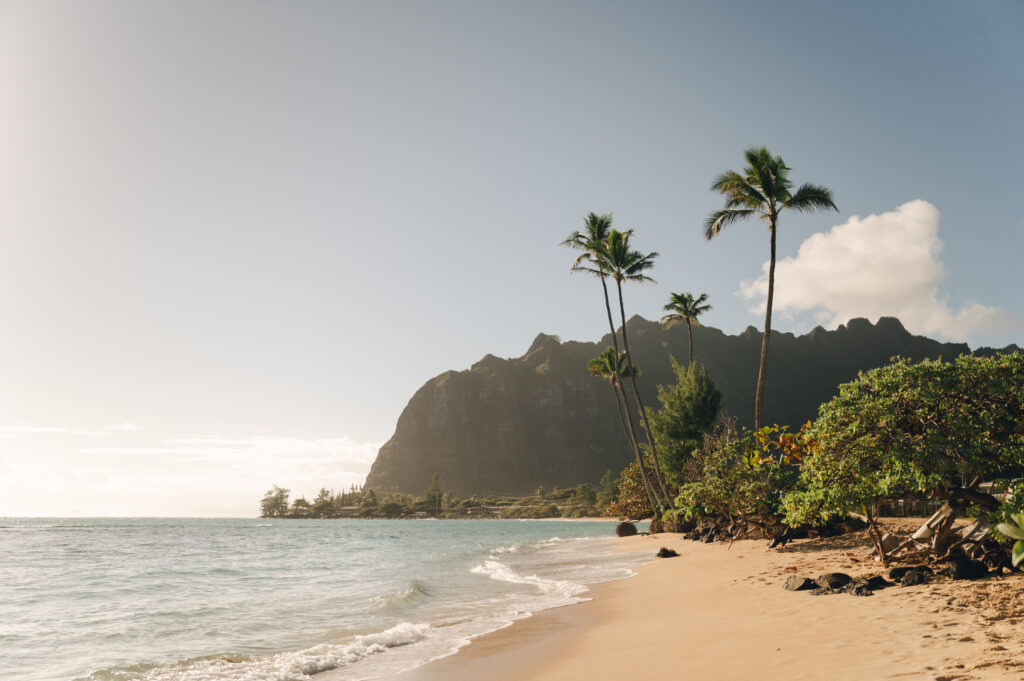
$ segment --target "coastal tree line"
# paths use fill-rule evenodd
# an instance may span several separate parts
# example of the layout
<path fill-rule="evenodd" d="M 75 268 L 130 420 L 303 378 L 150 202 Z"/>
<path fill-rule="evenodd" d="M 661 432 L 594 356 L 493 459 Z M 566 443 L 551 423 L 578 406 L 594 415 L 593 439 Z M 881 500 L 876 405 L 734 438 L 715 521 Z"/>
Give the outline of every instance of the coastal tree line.
<path fill-rule="evenodd" d="M 533 495 L 514 496 L 476 495 L 460 498 L 450 491 L 442 491 L 438 475 L 434 474 L 431 486 L 420 495 L 394 492 L 381 495 L 373 489 L 352 485 L 347 492 L 335 493 L 323 487 L 312 502 L 301 496 L 290 501 L 290 490 L 276 485 L 266 492 L 260 503 L 260 518 L 318 519 L 347 518 L 523 518 L 592 517 L 606 515 L 618 495 L 619 480 L 608 470 L 598 484 L 582 483 L 572 488 L 546 488 L 540 485 Z"/>

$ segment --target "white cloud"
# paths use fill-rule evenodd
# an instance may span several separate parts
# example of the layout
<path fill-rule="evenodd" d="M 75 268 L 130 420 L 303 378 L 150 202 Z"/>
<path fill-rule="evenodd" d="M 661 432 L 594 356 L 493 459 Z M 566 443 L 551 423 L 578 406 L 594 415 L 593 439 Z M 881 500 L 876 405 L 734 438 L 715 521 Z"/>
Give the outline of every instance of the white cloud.
<path fill-rule="evenodd" d="M 922 200 L 914 200 L 900 206 L 894 211 L 865 217 L 853 216 L 846 223 L 834 227 L 827 233 L 815 233 L 802 243 L 796 256 L 777 261 L 773 311 L 787 317 L 809 312 L 819 324 L 833 328 L 855 317 L 874 319 L 883 316 L 897 316 L 910 332 L 956 340 L 968 340 L 975 335 L 1002 332 L 1019 326 L 1019 321 L 999 308 L 972 303 L 955 310 L 938 289 L 946 271 L 940 256 L 944 245 L 938 235 L 939 212 L 934 205 Z M 757 310 L 763 312 L 767 294 L 767 273 L 769 265 L 766 261 L 761 278 L 741 283 L 740 294 L 747 299 L 758 300 Z"/>

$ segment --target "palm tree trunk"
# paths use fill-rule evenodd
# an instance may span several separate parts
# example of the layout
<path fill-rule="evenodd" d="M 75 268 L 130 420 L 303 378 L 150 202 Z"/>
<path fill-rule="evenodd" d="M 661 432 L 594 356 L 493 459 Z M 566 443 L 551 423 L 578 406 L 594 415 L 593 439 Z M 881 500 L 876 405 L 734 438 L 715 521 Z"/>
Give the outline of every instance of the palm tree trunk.
<path fill-rule="evenodd" d="M 605 279 L 602 276 L 601 280 L 604 296 L 604 300 L 606 308 L 607 317 L 611 332 L 613 345 L 616 355 L 616 360 L 618 359 L 619 349 L 616 331 L 614 325 L 613 317 L 610 305 L 610 301 Z"/>
<path fill-rule="evenodd" d="M 689 319 L 686 320 L 687 326 L 689 346 L 689 365 L 692 365 L 693 359 L 693 345 L 692 336 L 691 323 Z"/>
<path fill-rule="evenodd" d="M 630 410 L 629 401 L 621 383 L 617 383 L 618 389 L 615 393 L 616 400 L 622 399 L 618 408 L 625 409 L 626 415 L 625 421 L 629 423 L 626 435 L 630 438 L 633 448 L 633 452 L 637 458 L 637 464 L 640 468 L 640 475 L 643 480 L 648 495 L 651 499 L 651 509 L 657 509 L 659 500 L 650 479 L 650 475 L 643 461 L 643 456 L 640 452 L 640 445 L 637 437 L 636 428 L 633 424 L 633 416 Z M 615 332 L 615 324 L 614 319 L 611 315 L 611 300 L 608 294 L 608 286 L 602 275 L 601 282 L 601 290 L 604 294 L 604 309 L 608 316 L 608 329 L 611 333 L 611 344 L 615 351 L 615 358 L 618 359 L 618 336 Z M 623 325 L 623 342 L 626 342 L 626 326 Z M 624 418 L 620 412 L 620 418 Z M 630 370 L 634 369 L 631 364 Z M 618 396 L 621 391 L 622 397 Z"/>
<path fill-rule="evenodd" d="M 618 411 L 626 435 L 637 461 L 640 471 L 642 480 L 653 512 L 657 512 L 658 504 L 655 492 L 642 458 L 636 437 L 635 430 L 626 400 L 626 396 L 619 381 L 612 379 L 612 385 L 615 392 Z"/>
<path fill-rule="evenodd" d="M 623 419 L 623 424 L 637 460 L 645 486 L 651 499 L 652 509 L 657 510 L 660 504 L 655 490 L 650 480 L 651 476 L 646 467 L 640 449 L 626 395 L 620 383 L 617 382 L 618 388 L 616 392 L 618 407 L 625 412 L 625 418 L 620 410 L 620 419 Z M 610 301 L 605 278 L 601 276 L 601 281 L 606 309 L 615 355 L 617 361 L 619 354 L 619 347 L 612 313 L 610 305 Z M 625 343 L 625 328 L 623 324 L 623 334 Z M 620 288 L 620 307 L 621 305 L 621 286 Z"/>
<path fill-rule="evenodd" d="M 776 227 L 774 213 L 771 217 L 770 230 L 770 266 L 769 270 L 765 325 L 761 351 L 755 402 L 755 430 L 761 429 L 763 425 L 763 413 L 767 366 L 767 360 L 770 336 L 774 286 L 774 276 L 776 256 Z"/>
<path fill-rule="evenodd" d="M 669 497 L 660 465 L 653 435 L 651 430 L 643 403 L 640 396 L 629 349 L 624 311 L 624 305 L 622 293 L 621 282 L 616 279 L 622 322 L 622 328 L 623 346 L 628 366 L 630 370 L 630 376 L 635 400 L 644 426 L 648 444 L 651 450 L 655 476 L 663 496 L 667 503 Z"/>

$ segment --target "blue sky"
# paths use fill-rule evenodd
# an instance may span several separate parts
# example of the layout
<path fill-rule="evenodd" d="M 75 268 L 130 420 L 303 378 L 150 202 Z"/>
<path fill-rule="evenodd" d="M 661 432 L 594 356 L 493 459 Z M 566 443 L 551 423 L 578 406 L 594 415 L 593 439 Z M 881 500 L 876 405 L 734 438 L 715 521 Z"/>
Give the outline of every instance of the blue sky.
<path fill-rule="evenodd" d="M 672 291 L 707 292 L 715 308 L 705 321 L 731 333 L 762 324 L 758 280 L 768 253 L 767 231 L 756 222 L 736 225 L 709 244 L 702 239 L 701 220 L 722 201 L 707 189 L 718 171 L 741 168 L 743 149 L 762 143 L 785 158 L 794 180 L 831 186 L 841 213 L 785 216 L 780 228 L 776 328 L 800 332 L 855 316 L 899 315 L 914 332 L 989 346 L 1024 341 L 1021 267 L 1024 232 L 1016 170 L 1024 153 L 1024 6 L 1017 2 L 701 3 L 489 2 L 42 2 L 0 2 L 0 307 L 6 327 L 0 345 L 0 513 L 251 514 L 254 501 L 274 482 L 304 493 L 359 481 L 415 388 L 443 370 L 466 368 L 486 353 L 518 357 L 539 331 L 591 341 L 605 330 L 597 284 L 567 274 L 572 254 L 556 246 L 591 211 L 614 212 L 617 226 L 636 229 L 635 246 L 659 253 L 654 285 L 627 290 L 628 310 L 653 319 Z"/>

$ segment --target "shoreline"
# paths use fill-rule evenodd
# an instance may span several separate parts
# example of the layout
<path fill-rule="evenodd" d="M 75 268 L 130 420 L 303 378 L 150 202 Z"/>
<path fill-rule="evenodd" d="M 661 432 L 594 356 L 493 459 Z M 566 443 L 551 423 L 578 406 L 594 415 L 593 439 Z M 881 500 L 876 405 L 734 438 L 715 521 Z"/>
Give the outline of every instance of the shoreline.
<path fill-rule="evenodd" d="M 864 532 L 832 538 L 794 541 L 784 549 L 771 551 L 762 540 L 706 545 L 671 534 L 610 539 L 616 550 L 649 552 L 652 561 L 634 568 L 637 576 L 592 585 L 584 603 L 542 611 L 475 639 L 456 653 L 393 677 L 394 681 L 598 681 L 605 679 L 696 678 L 708 681 L 748 678 L 847 681 L 886 679 L 980 680 L 1007 681 L 1024 677 L 1024 576 L 1019 573 L 973 581 L 938 581 L 915 587 L 892 586 L 865 598 L 842 594 L 815 596 L 781 588 L 789 574 L 812 577 L 825 572 L 842 571 L 854 577 L 881 572 L 881 566 L 868 559 Z M 662 545 L 680 552 L 678 558 L 654 559 Z"/>

